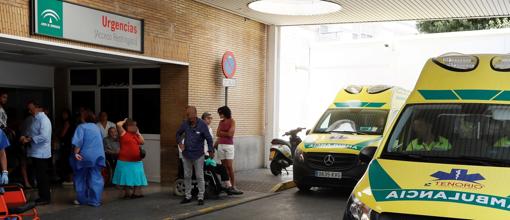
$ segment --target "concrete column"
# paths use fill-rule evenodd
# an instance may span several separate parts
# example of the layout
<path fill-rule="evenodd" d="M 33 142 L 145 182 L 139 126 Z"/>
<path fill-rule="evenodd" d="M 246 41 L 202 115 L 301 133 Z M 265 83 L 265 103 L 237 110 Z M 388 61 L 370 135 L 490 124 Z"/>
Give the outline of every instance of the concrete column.
<path fill-rule="evenodd" d="M 266 107 L 265 120 L 265 136 L 264 141 L 265 145 L 264 154 L 264 166 L 268 168 L 269 162 L 269 152 L 271 144 L 270 143 L 272 139 L 278 135 L 278 131 L 279 125 L 278 121 L 279 103 L 279 60 L 280 52 L 279 54 L 280 43 L 279 45 L 280 37 L 280 27 L 272 25 L 268 27 L 267 37 L 266 68 L 266 82 L 265 96 L 266 98 L 265 103 Z"/>
<path fill-rule="evenodd" d="M 161 131 L 160 135 L 161 145 L 161 183 L 164 185 L 172 185 L 178 172 L 178 152 L 175 135 L 178 128 L 184 118 L 184 110 L 188 103 L 189 83 L 188 66 L 171 65 L 161 65 L 161 81 L 160 85 L 161 91 Z"/>

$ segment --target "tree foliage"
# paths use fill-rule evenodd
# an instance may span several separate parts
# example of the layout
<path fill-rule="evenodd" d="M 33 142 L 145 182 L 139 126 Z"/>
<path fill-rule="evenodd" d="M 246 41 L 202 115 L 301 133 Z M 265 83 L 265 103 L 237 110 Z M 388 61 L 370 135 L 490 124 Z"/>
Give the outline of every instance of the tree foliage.
<path fill-rule="evenodd" d="M 463 19 L 441 20 L 421 21 L 417 22 L 417 29 L 422 33 L 433 33 L 452 32 L 461 31 L 484 30 L 489 29 L 510 28 L 510 17 L 501 17 L 499 18 L 491 18 L 469 19 Z"/>

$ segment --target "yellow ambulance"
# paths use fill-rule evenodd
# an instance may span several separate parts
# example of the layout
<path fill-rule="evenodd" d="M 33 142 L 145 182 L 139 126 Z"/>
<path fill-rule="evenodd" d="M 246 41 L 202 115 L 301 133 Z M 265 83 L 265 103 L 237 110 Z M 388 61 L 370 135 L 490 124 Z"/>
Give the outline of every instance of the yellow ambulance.
<path fill-rule="evenodd" d="M 387 132 L 378 148 L 364 148 L 360 154 L 360 160 L 367 162 L 371 161 L 367 171 L 353 190 L 346 207 L 344 216 L 345 220 L 394 219 L 510 219 L 510 55 L 467 55 L 450 53 L 428 60 L 424 67 L 415 87 L 398 117 Z"/>
<path fill-rule="evenodd" d="M 375 86 L 349 86 L 339 92 L 333 103 L 324 113 L 314 128 L 310 130 L 306 138 L 297 148 L 295 152 L 293 170 L 293 178 L 299 190 L 308 190 L 313 186 L 328 187 L 353 187 L 366 169 L 368 163 L 361 163 L 358 158 L 359 151 L 367 146 L 377 146 L 385 130 L 387 122 L 392 121 L 406 100 L 409 92 L 401 88 L 388 86 L 377 85 Z"/>

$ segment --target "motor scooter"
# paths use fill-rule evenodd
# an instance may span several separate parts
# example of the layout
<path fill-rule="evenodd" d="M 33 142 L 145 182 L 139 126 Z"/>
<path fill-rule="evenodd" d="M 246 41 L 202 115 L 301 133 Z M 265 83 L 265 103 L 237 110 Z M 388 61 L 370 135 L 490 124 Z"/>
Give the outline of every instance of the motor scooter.
<path fill-rule="evenodd" d="M 288 173 L 287 168 L 293 164 L 293 158 L 295 150 L 302 141 L 298 134 L 306 128 L 297 128 L 287 132 L 282 136 L 289 136 L 289 141 L 284 140 L 282 139 L 276 138 L 271 141 L 270 155 L 269 160 L 271 161 L 270 166 L 271 173 L 276 176 L 281 174 L 283 169 Z"/>

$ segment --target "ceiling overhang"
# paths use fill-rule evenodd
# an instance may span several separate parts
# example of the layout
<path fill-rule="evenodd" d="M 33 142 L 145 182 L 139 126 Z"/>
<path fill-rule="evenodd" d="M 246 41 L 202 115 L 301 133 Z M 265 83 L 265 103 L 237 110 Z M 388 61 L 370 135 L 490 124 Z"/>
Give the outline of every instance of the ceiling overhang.
<path fill-rule="evenodd" d="M 81 67 L 114 66 L 145 66 L 166 64 L 187 65 L 189 63 L 146 56 L 139 54 L 128 53 L 84 47 L 41 40 L 4 34 L 0 34 L 0 60 L 17 62 L 21 62 L 61 67 Z"/>
<path fill-rule="evenodd" d="M 341 5 L 342 10 L 331 14 L 310 16 L 295 16 L 273 15 L 257 12 L 248 8 L 248 4 L 254 0 L 194 0 L 235 14 L 270 25 L 302 25 L 321 24 L 344 23 L 374 22 L 389 21 L 420 20 L 432 20 L 445 19 L 499 17 L 510 16 L 510 1 L 506 0 L 328 0 Z"/>

